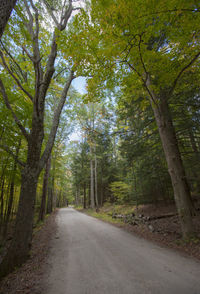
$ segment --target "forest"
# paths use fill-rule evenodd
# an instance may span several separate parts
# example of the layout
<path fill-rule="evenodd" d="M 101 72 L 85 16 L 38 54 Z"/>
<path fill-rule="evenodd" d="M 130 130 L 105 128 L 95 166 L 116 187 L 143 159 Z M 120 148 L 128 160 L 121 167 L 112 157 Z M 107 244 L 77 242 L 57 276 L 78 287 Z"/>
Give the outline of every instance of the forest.
<path fill-rule="evenodd" d="M 29 255 L 34 226 L 57 208 L 73 205 L 86 209 L 90 208 L 98 212 L 104 205 L 130 205 L 136 207 L 148 204 L 175 203 L 183 238 L 190 238 L 196 235 L 197 229 L 192 219 L 199 214 L 196 204 L 200 196 L 200 93 L 199 89 L 200 71 L 200 9 L 199 2 L 194 0 L 95 0 L 88 1 L 64 0 L 13 0 L 0 2 L 1 27 L 0 32 L 0 212 L 0 247 L 4 248 L 9 232 L 13 231 L 12 239 L 0 265 L 0 275 L 4 276 L 25 261 Z M 77 83 L 83 83 L 84 91 L 78 90 Z"/>

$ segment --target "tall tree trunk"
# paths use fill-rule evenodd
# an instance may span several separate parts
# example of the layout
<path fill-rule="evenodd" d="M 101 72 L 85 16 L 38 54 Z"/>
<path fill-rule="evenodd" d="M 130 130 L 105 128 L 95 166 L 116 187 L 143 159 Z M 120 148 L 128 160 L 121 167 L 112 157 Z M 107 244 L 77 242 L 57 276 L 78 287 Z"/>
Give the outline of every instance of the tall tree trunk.
<path fill-rule="evenodd" d="M 53 212 L 56 208 L 58 195 L 58 189 L 54 189 L 53 198 Z"/>
<path fill-rule="evenodd" d="M 34 217 L 34 210 L 38 178 L 40 173 L 39 165 L 40 163 L 40 158 L 42 143 L 44 135 L 43 128 L 43 120 L 37 116 L 37 112 L 34 110 L 33 114 L 32 129 L 29 140 L 28 145 L 27 159 L 25 167 L 21 171 L 21 186 L 20 195 L 17 214 L 16 219 L 15 229 L 12 241 L 4 258 L 0 266 L 0 276 L 4 276 L 11 271 L 17 266 L 21 265 L 29 256 L 29 251 L 31 244 L 32 236 L 32 232 Z"/>
<path fill-rule="evenodd" d="M 2 228 L 3 223 L 3 219 L 4 203 L 4 192 L 5 176 L 5 172 L 6 170 L 9 157 L 7 157 L 5 161 L 0 180 L 0 186 L 1 190 L 0 195 L 0 233 Z"/>
<path fill-rule="evenodd" d="M 49 175 L 51 164 L 51 159 L 49 158 L 46 164 L 44 176 L 43 181 L 43 189 L 42 194 L 41 205 L 39 214 L 38 221 L 43 221 L 45 216 L 46 208 L 46 200 L 47 196 L 48 184 Z"/>
<path fill-rule="evenodd" d="M 94 177 L 93 166 L 93 162 L 92 155 L 93 157 L 92 148 L 90 145 L 90 157 L 91 155 L 90 162 L 90 204 L 91 208 L 95 209 L 93 208 L 95 208 L 94 195 Z"/>
<path fill-rule="evenodd" d="M 84 195 L 83 202 L 83 208 L 86 209 L 86 184 L 84 181 L 83 190 L 83 197 Z"/>
<path fill-rule="evenodd" d="M 170 173 L 174 194 L 175 200 L 180 220 L 183 236 L 184 237 L 188 237 L 194 234 L 194 229 L 192 221 L 191 212 L 193 208 L 190 192 L 185 173 L 180 153 L 176 136 L 174 128 L 172 121 L 168 103 L 166 99 L 162 99 L 158 105 L 156 105 L 152 102 L 155 117 L 162 143 L 168 167 L 169 175 Z"/>
<path fill-rule="evenodd" d="M 191 144 L 196 160 L 197 164 L 198 163 L 200 162 L 200 154 L 197 147 L 194 135 L 191 129 L 189 129 L 189 136 Z M 199 193 L 200 190 L 200 178 L 199 173 L 196 172 L 195 167 L 194 169 L 193 167 L 192 172 L 196 181 L 196 186 Z"/>
<path fill-rule="evenodd" d="M 0 215 L 0 231 L 2 230 L 3 222 L 4 205 L 4 189 L 5 181 L 5 177 L 3 177 L 2 182 L 1 189 L 0 200 L 1 204 Z"/>
<path fill-rule="evenodd" d="M 7 274 L 17 266 L 21 265 L 27 258 L 29 254 L 30 245 L 31 245 L 32 234 L 34 214 L 34 209 L 36 192 L 39 173 L 27 166 L 22 172 L 20 198 L 18 207 L 18 211 L 16 219 L 16 223 L 14 235 L 10 246 L 5 257 L 2 261 L 0 271 L 0 275 L 3 276 Z"/>
<path fill-rule="evenodd" d="M 103 170 L 102 165 L 101 163 L 101 167 L 100 182 L 100 203 L 101 207 L 103 207 L 104 197 L 104 191 L 103 176 Z"/>
<path fill-rule="evenodd" d="M 40 47 L 38 38 L 40 29 L 39 18 L 39 12 L 33 1 L 30 1 L 31 7 L 30 10 L 26 1 L 25 5 L 25 9 L 29 19 L 29 24 L 28 28 L 32 43 L 32 49 L 33 55 L 31 59 L 35 72 L 35 91 L 34 96 L 26 90 L 23 90 L 33 103 L 32 120 L 32 124 L 30 132 L 23 126 L 14 111 L 11 105 L 2 80 L 0 78 L 0 90 L 6 106 L 11 112 L 12 116 L 28 143 L 26 163 L 19 161 L 23 168 L 21 175 L 21 190 L 15 229 L 14 236 L 10 246 L 0 266 L 0 277 L 13 270 L 17 266 L 21 265 L 25 261 L 28 256 L 32 234 L 32 230 L 34 214 L 34 207 L 36 195 L 37 183 L 40 172 L 46 163 L 52 150 L 55 139 L 61 113 L 65 103 L 69 88 L 74 77 L 74 73 L 72 69 L 61 94 L 61 97 L 55 110 L 51 128 L 46 146 L 42 155 L 41 151 L 44 135 L 44 123 L 45 101 L 55 69 L 54 67 L 57 55 L 57 34 L 56 29 L 63 31 L 66 27 L 70 18 L 73 9 L 71 0 L 68 6 L 61 21 L 53 33 L 50 52 L 47 58 L 46 66 L 42 66 Z M 4 67 L 7 72 L 11 71 L 6 62 L 2 52 L 1 57 Z M 3 3 L 6 5 L 11 2 L 3 0 L 0 5 Z"/>
<path fill-rule="evenodd" d="M 0 3 L 0 40 L 1 38 L 3 33 L 6 25 L 8 21 L 12 11 L 17 1 L 18 0 L 1 0 Z"/>
<path fill-rule="evenodd" d="M 94 170 L 95 182 L 95 198 L 96 206 L 97 210 L 99 206 L 98 199 L 98 187 L 97 183 L 98 185 L 97 180 L 97 162 L 96 153 L 95 156 L 95 166 Z M 95 150 L 96 152 L 96 147 Z"/>
<path fill-rule="evenodd" d="M 52 189 L 51 185 L 48 185 L 48 194 L 47 207 L 47 211 L 46 209 L 47 214 L 50 214 L 52 211 Z"/>
<path fill-rule="evenodd" d="M 14 163 L 12 174 L 10 189 L 10 193 L 9 198 L 7 210 L 5 218 L 4 226 L 4 230 L 3 234 L 5 237 L 7 232 L 8 222 L 9 222 L 12 209 L 14 197 L 14 195 L 15 179 L 17 168 L 17 162 L 20 149 L 21 145 L 21 137 L 18 144 L 16 151 Z"/>
<path fill-rule="evenodd" d="M 137 184 L 136 169 L 134 170 L 133 166 L 132 165 L 132 170 L 134 182 L 133 184 L 134 184 L 135 197 L 136 207 L 136 211 L 138 211 L 138 197 Z"/>
<path fill-rule="evenodd" d="M 4 221 L 4 223 L 3 236 L 5 237 L 7 233 L 8 224 L 9 222 L 12 209 L 14 197 L 14 187 L 15 183 L 13 177 L 12 180 L 10 187 L 10 190 L 8 204 L 6 213 Z"/>

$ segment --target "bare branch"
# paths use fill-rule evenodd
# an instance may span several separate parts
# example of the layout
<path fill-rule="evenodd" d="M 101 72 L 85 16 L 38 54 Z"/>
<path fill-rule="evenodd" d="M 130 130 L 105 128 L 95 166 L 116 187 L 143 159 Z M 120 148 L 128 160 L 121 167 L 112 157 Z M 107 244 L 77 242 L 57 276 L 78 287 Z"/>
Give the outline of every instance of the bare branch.
<path fill-rule="evenodd" d="M 31 55 L 28 51 L 25 46 L 22 46 L 22 48 L 30 60 L 34 63 L 34 59 L 32 55 L 31 57 Z"/>
<path fill-rule="evenodd" d="M 24 89 L 24 87 L 23 87 L 18 79 L 13 73 L 8 66 L 4 58 L 2 51 L 0 49 L 0 56 L 2 60 L 3 64 L 4 67 L 7 71 L 13 78 L 16 82 L 19 87 L 31 100 L 32 101 L 33 101 L 33 97 L 32 96 L 29 92 Z"/>
<path fill-rule="evenodd" d="M 68 69 L 70 68 L 66 67 L 61 70 L 55 75 L 54 76 L 53 78 L 55 79 L 63 72 L 67 69 Z"/>
<path fill-rule="evenodd" d="M 54 116 L 52 125 L 48 140 L 45 150 L 42 155 L 40 161 L 40 171 L 43 168 L 52 150 L 56 135 L 57 130 L 59 125 L 59 121 L 62 110 L 65 103 L 68 91 L 72 81 L 74 78 L 74 73 L 72 70 L 68 79 L 62 92 L 60 100 L 58 105 L 54 113 Z"/>
<path fill-rule="evenodd" d="M 25 167 L 25 163 L 18 159 L 18 157 L 12 152 L 8 146 L 4 144 L 5 145 L 1 144 L 0 143 L 0 148 L 5 151 L 15 159 L 15 160 L 20 166 Z"/>
<path fill-rule="evenodd" d="M 5 88 L 1 79 L 0 80 L 0 90 L 2 94 L 3 98 L 7 108 L 11 111 L 13 117 L 16 123 L 20 129 L 22 133 L 26 139 L 28 142 L 29 140 L 29 135 L 26 130 L 23 126 L 13 110 L 9 102 L 9 100 L 5 90 Z"/>
<path fill-rule="evenodd" d="M 2 42 L 3 41 L 0 42 L 2 47 L 5 51 L 6 53 L 12 60 L 19 70 L 23 79 L 26 80 L 25 77 L 24 73 L 20 66 L 16 61 L 12 55 L 7 49 Z"/>
<path fill-rule="evenodd" d="M 197 60 L 200 55 L 200 52 L 198 52 L 194 57 L 186 66 L 182 68 L 180 72 L 178 74 L 172 85 L 172 86 L 169 92 L 169 97 L 171 96 L 174 90 L 179 79 L 184 72 Z"/>

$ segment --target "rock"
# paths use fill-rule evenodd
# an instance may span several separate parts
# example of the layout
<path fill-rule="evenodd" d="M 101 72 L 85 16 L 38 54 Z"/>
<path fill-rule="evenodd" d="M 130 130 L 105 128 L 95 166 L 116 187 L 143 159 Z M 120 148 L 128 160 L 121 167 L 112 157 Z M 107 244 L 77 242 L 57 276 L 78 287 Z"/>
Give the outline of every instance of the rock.
<path fill-rule="evenodd" d="M 134 225 L 138 225 L 138 223 L 134 221 L 133 222 L 132 220 L 131 225 L 136 226 Z"/>
<path fill-rule="evenodd" d="M 149 230 L 152 232 L 156 231 L 155 230 L 153 226 L 152 225 L 148 225 Z"/>

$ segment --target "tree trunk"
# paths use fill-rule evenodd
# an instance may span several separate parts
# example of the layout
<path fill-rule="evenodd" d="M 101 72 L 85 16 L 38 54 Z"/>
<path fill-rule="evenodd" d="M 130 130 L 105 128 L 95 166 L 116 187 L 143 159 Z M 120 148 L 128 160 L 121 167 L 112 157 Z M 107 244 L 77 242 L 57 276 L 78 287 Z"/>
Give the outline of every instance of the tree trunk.
<path fill-rule="evenodd" d="M 168 103 L 166 99 L 162 99 L 159 105 L 155 106 L 152 102 L 155 117 L 162 143 L 168 167 L 169 175 L 170 173 L 174 194 L 175 200 L 180 220 L 183 236 L 184 237 L 189 237 L 194 234 L 194 228 L 192 222 L 191 212 L 193 208 L 191 200 L 190 192 L 185 173 L 182 161 L 174 128 L 172 121 Z"/>
<path fill-rule="evenodd" d="M 52 188 L 49 184 L 48 189 L 48 195 L 47 208 L 47 212 L 46 210 L 47 214 L 50 214 L 52 211 Z"/>
<path fill-rule="evenodd" d="M 3 177 L 1 188 L 0 202 L 1 202 L 0 217 L 0 233 L 3 225 L 3 220 L 4 204 L 4 189 L 5 181 L 5 177 Z"/>
<path fill-rule="evenodd" d="M 16 153 L 15 155 L 16 157 L 14 161 L 14 165 L 12 173 L 11 183 L 10 188 L 10 192 L 8 204 L 7 210 L 5 218 L 4 226 L 4 230 L 3 235 L 6 236 L 7 232 L 8 222 L 9 222 L 12 209 L 14 197 L 15 178 L 15 177 L 17 169 L 17 161 L 21 144 L 21 139 L 20 137 L 19 143 L 16 149 Z"/>
<path fill-rule="evenodd" d="M 40 163 L 40 158 L 42 143 L 44 135 L 43 128 L 43 118 L 38 118 L 37 113 L 34 108 L 33 114 L 32 127 L 31 133 L 29 139 L 28 146 L 27 159 L 25 167 L 21 171 L 21 186 L 20 195 L 17 214 L 16 219 L 15 229 L 12 241 L 6 255 L 3 260 L 0 266 L 0 275 L 1 277 L 12 271 L 15 267 L 20 265 L 28 258 L 29 254 L 29 250 L 31 245 L 32 235 L 32 230 L 34 218 L 34 210 L 38 178 L 40 173 L 39 165 Z"/>
<path fill-rule="evenodd" d="M 55 70 L 54 66 L 57 55 L 56 30 L 53 33 L 50 53 L 47 59 L 46 68 L 45 72 L 43 72 L 43 67 L 41 63 L 41 58 L 39 42 L 38 38 L 40 26 L 38 22 L 38 17 L 39 11 L 31 0 L 33 10 L 25 7 L 30 19 L 28 28 L 29 30 L 32 42 L 33 58 L 31 58 L 35 71 L 35 92 L 33 98 L 31 93 L 24 91 L 33 102 L 32 123 L 30 132 L 22 125 L 11 106 L 3 83 L 0 78 L 0 89 L 6 106 L 11 112 L 12 116 L 28 143 L 27 158 L 26 163 L 19 162 L 23 166 L 21 182 L 21 190 L 15 229 L 14 236 L 7 253 L 0 266 L 0 273 L 1 277 L 11 271 L 17 266 L 21 265 L 27 258 L 29 253 L 30 244 L 32 237 L 32 230 L 34 215 L 34 208 L 38 178 L 40 173 L 47 161 L 51 153 L 59 124 L 59 120 L 71 83 L 74 78 L 74 73 L 72 69 L 66 82 L 62 92 L 61 97 L 54 112 L 53 121 L 47 143 L 43 153 L 41 155 L 41 149 L 44 136 L 44 123 L 45 101 L 48 90 Z M 65 29 L 73 9 L 71 1 L 70 2 L 58 29 L 61 31 Z M 4 63 L 4 68 L 9 72 L 8 67 L 2 55 L 1 58 Z M 1 1 L 0 8 L 3 3 L 6 5 L 12 1 Z M 0 13 L 5 12 L 1 10 Z M 34 17 L 32 14 L 34 11 Z M 34 18 L 35 22 L 32 21 Z"/>
<path fill-rule="evenodd" d="M 8 21 L 12 11 L 17 1 L 18 0 L 1 0 L 0 3 L 0 40 L 1 38 L 3 33 L 6 25 Z"/>
<path fill-rule="evenodd" d="M 54 189 L 53 198 L 53 212 L 56 208 L 57 201 L 58 195 L 58 189 Z"/>
<path fill-rule="evenodd" d="M 27 258 L 29 254 L 29 251 L 31 244 L 33 225 L 35 199 L 38 179 L 39 173 L 34 171 L 30 167 L 26 167 L 22 172 L 21 187 L 20 197 L 14 235 L 10 246 L 6 255 L 1 264 L 0 271 L 0 275 L 1 277 L 5 275 L 11 271 L 17 266 L 21 265 Z"/>
<path fill-rule="evenodd" d="M 49 158 L 46 164 L 44 177 L 43 180 L 43 188 L 41 204 L 38 220 L 39 221 L 43 221 L 45 216 L 46 208 L 46 202 L 48 186 L 49 173 L 51 165 L 51 159 Z"/>
<path fill-rule="evenodd" d="M 93 208 L 95 208 L 94 195 L 94 178 L 93 167 L 93 163 L 92 156 L 93 156 L 92 152 L 92 148 L 90 145 L 90 153 L 91 157 L 90 162 L 90 184 L 91 182 L 90 187 L 90 204 L 91 208 L 95 209 Z"/>
<path fill-rule="evenodd" d="M 98 200 L 98 194 L 97 179 L 97 162 L 96 153 L 95 156 L 95 167 L 94 171 L 95 179 L 95 197 L 96 207 L 98 210 L 99 205 Z M 96 147 L 95 150 L 96 152 Z"/>
<path fill-rule="evenodd" d="M 100 183 L 100 203 L 101 207 L 103 207 L 104 197 L 104 191 L 103 176 L 103 170 L 102 165 L 101 163 L 101 168 Z"/>
<path fill-rule="evenodd" d="M 52 188 L 54 184 L 54 176 L 53 178 L 52 174 L 50 178 L 51 169 L 50 167 L 49 173 L 48 194 L 47 206 L 46 213 L 49 214 L 52 212 L 53 208 L 53 191 L 52 189 L 54 188 Z M 50 163 L 52 162 L 51 159 L 51 154 L 50 157 Z M 54 171 L 53 172 L 54 174 Z"/>
<path fill-rule="evenodd" d="M 83 190 L 83 194 L 84 198 L 83 201 L 83 208 L 86 209 L 86 184 L 84 181 Z"/>
<path fill-rule="evenodd" d="M 3 236 L 6 237 L 8 225 L 9 222 L 12 209 L 14 197 L 14 188 L 15 182 L 14 184 L 14 180 L 12 177 L 12 181 L 10 187 L 10 193 L 8 203 L 7 209 L 4 222 Z"/>

